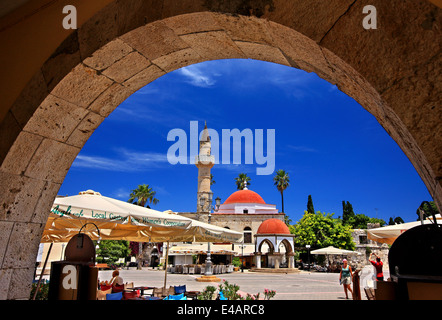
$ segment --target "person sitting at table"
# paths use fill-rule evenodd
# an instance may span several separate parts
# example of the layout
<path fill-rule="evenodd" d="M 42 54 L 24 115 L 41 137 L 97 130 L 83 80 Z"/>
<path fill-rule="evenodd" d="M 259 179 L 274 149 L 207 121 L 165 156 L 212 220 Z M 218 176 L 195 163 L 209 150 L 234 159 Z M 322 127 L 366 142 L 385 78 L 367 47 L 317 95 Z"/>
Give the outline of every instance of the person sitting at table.
<path fill-rule="evenodd" d="M 110 282 L 110 283 L 112 286 L 112 292 L 115 293 L 120 292 L 124 290 L 124 283 L 123 278 L 119 275 L 119 271 L 117 270 L 115 270 L 112 274 L 112 278 Z"/>

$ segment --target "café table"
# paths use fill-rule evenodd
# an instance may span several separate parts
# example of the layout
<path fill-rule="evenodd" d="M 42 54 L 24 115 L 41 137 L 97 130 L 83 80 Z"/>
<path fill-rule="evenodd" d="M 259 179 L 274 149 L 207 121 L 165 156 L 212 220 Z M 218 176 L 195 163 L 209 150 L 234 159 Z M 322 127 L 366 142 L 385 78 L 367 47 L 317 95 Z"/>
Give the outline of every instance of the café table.
<path fill-rule="evenodd" d="M 147 290 L 153 290 L 154 288 L 155 287 L 147 286 L 136 286 L 138 287 L 128 288 L 126 289 L 129 290 L 135 291 L 140 290 L 141 296 L 144 296 L 144 291 Z"/>
<path fill-rule="evenodd" d="M 185 294 L 186 297 L 191 299 L 193 300 L 197 299 L 197 298 L 200 293 L 200 291 L 186 291 Z"/>
<path fill-rule="evenodd" d="M 152 297 L 147 296 L 143 297 L 140 297 L 127 299 L 130 300 L 135 300 L 139 301 L 144 300 L 162 300 L 161 298 L 157 297 Z"/>

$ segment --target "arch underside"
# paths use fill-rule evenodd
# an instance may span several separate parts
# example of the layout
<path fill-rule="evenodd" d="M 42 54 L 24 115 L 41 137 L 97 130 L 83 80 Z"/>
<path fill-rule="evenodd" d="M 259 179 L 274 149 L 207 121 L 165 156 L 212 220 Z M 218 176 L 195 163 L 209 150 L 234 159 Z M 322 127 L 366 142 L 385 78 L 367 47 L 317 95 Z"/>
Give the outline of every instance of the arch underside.
<path fill-rule="evenodd" d="M 147 25 L 140 12 L 124 8 L 125 1 L 117 1 L 107 6 L 69 35 L 52 55 L 37 71 L 7 112 L 0 127 L 2 138 L 0 177 L 1 181 L 0 192 L 3 202 L 0 219 L 1 268 L 0 283 L 6 283 L 10 290 L 0 294 L 0 299 L 12 299 L 23 298 L 32 276 L 38 244 L 53 201 L 74 159 L 93 132 L 110 113 L 128 97 L 139 89 L 165 74 L 182 67 L 205 61 L 220 59 L 254 59 L 276 63 L 316 73 L 353 98 L 375 117 L 410 159 L 439 207 L 442 202 L 442 193 L 439 180 L 442 175 L 441 142 L 442 133 L 439 125 L 441 117 L 440 62 L 440 42 L 426 47 L 426 56 L 416 54 L 411 48 L 428 43 L 432 36 L 426 33 L 410 43 L 396 41 L 392 48 L 388 48 L 389 37 L 356 29 L 361 22 L 351 16 L 352 11 L 362 10 L 362 3 L 350 1 L 347 7 L 333 5 L 333 19 L 312 20 L 301 28 L 301 32 L 293 30 L 302 16 L 295 16 L 293 4 L 303 7 L 298 1 L 257 1 L 265 6 L 251 8 L 253 16 L 245 15 L 218 13 L 213 11 L 231 12 L 239 9 L 222 7 L 223 2 L 213 1 L 212 7 L 192 13 L 193 7 L 176 8 L 161 19 L 168 6 L 162 6 L 163 14 L 155 17 L 150 12 Z M 431 5 L 420 3 L 418 13 L 411 13 L 398 1 L 391 1 L 391 6 L 413 20 L 419 26 L 426 12 L 436 12 L 433 29 L 440 31 L 440 9 L 434 9 Z M 409 34 L 398 34 L 398 30 L 388 30 L 390 36 L 406 38 Z M 409 60 L 396 61 L 405 51 Z M 120 13 L 117 25 L 113 19 L 116 10 Z M 383 2 L 372 1 L 381 8 L 387 8 Z M 292 19 L 287 19 L 283 13 L 289 9 Z M 349 35 L 348 28 L 359 31 Z M 325 13 L 319 12 L 318 17 L 326 17 Z"/>

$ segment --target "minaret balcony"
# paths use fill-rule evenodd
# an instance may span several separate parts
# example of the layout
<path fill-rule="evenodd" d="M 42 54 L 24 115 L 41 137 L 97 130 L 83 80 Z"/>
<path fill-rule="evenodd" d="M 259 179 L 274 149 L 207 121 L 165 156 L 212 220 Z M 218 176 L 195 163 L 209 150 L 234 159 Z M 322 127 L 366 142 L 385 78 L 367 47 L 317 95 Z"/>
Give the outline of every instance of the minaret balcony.
<path fill-rule="evenodd" d="M 207 165 L 216 163 L 215 162 L 215 156 L 211 155 L 198 155 L 196 156 L 195 157 L 195 163 L 198 164 Z"/>

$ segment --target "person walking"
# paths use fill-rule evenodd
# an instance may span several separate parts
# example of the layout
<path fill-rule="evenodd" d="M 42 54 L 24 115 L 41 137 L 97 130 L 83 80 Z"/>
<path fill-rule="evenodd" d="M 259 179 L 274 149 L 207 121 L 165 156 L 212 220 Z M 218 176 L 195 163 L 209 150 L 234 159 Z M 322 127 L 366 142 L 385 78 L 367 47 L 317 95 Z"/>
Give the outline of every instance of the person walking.
<path fill-rule="evenodd" d="M 348 263 L 346 259 L 343 260 L 343 265 L 341 269 L 340 276 L 339 281 L 340 279 L 340 284 L 342 284 L 344 288 L 344 292 L 346 296 L 346 299 L 348 299 L 348 292 L 349 290 L 353 297 L 353 292 L 351 288 L 351 279 L 353 275 L 352 270 Z"/>
<path fill-rule="evenodd" d="M 376 253 L 371 253 L 369 258 L 369 262 L 375 267 L 376 271 L 376 277 L 377 281 L 384 281 L 383 270 L 383 263 L 380 258 L 380 257 L 375 254 Z M 371 258 L 373 254 L 376 256 L 376 261 L 372 260 L 371 259 Z"/>

